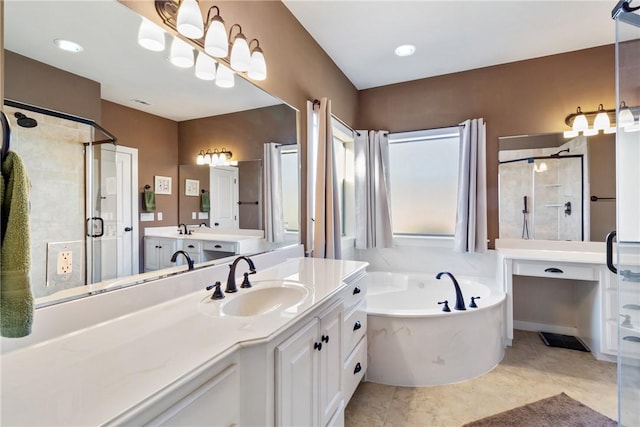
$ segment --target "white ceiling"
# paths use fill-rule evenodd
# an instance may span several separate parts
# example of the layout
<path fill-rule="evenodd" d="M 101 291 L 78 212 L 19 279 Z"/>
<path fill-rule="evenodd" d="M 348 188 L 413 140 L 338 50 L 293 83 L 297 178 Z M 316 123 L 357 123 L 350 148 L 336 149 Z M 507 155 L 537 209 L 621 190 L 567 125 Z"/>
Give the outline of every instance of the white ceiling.
<path fill-rule="evenodd" d="M 617 0 L 525 1 L 334 1 L 282 0 L 286 6 L 358 89 L 363 89 L 462 71 L 614 43 L 615 27 L 610 14 Z M 394 55 L 394 49 L 400 44 L 414 44 L 417 48 L 414 56 L 401 58 Z"/>
<path fill-rule="evenodd" d="M 114 0 L 70 1 L 42 1 L 4 0 L 4 41 L 6 49 L 101 83 L 102 98 L 123 105 L 177 121 L 228 113 L 279 104 L 281 101 L 267 94 L 242 78 L 236 77 L 234 89 L 219 88 L 212 81 L 203 81 L 195 77 L 193 69 L 178 69 L 167 60 L 170 39 L 167 35 L 167 47 L 164 52 L 154 52 L 146 50 L 137 44 L 137 35 L 141 18 L 131 10 Z M 57 38 L 68 39 L 81 44 L 84 48 L 83 52 L 75 54 L 59 50 L 52 41 Z M 137 103 L 134 98 L 148 102 L 148 106 Z"/>

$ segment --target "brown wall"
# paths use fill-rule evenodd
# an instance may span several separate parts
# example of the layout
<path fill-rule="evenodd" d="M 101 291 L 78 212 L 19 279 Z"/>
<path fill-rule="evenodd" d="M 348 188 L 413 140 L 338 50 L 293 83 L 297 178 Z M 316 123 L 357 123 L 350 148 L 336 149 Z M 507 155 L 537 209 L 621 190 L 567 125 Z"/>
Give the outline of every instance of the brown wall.
<path fill-rule="evenodd" d="M 92 120 L 101 123 L 100 83 L 76 75 L 9 51 L 4 50 L 4 77 L 5 81 L 4 96 L 9 99 Z"/>
<path fill-rule="evenodd" d="M 615 146 L 615 134 L 600 135 L 588 138 L 588 147 L 590 194 L 599 197 L 616 197 L 616 178 L 615 174 L 616 166 L 615 155 L 616 151 Z M 606 235 L 611 231 L 616 229 L 616 200 L 600 200 L 596 202 L 589 202 L 590 210 L 590 241 L 605 241 Z"/>
<path fill-rule="evenodd" d="M 231 160 L 246 160 L 261 159 L 263 155 L 263 144 L 269 142 L 278 142 L 284 144 L 295 144 L 297 140 L 296 129 L 296 111 L 284 104 L 275 106 L 179 122 L 179 164 L 195 164 L 198 151 L 217 148 L 219 152 L 223 147 L 232 152 L 233 156 Z"/>
<path fill-rule="evenodd" d="M 210 186 L 209 167 L 192 164 L 179 165 L 179 222 L 187 224 L 198 224 L 203 222 L 209 225 L 209 220 L 193 220 L 191 216 L 192 212 L 200 212 L 200 194 L 198 197 L 185 195 L 186 185 L 185 180 L 190 179 L 199 181 L 199 190 L 210 190 Z"/>
<path fill-rule="evenodd" d="M 358 129 L 384 129 L 394 132 L 443 127 L 457 124 L 469 118 L 484 118 L 487 123 L 488 233 L 491 243 L 498 235 L 498 137 L 504 136 L 568 131 L 563 119 L 580 105 L 584 111 L 596 110 L 600 102 L 608 109 L 615 108 L 615 66 L 614 45 L 594 48 L 419 80 L 360 91 L 357 124 Z"/>
<path fill-rule="evenodd" d="M 163 221 L 145 222 L 139 223 L 141 246 L 140 253 L 143 253 L 142 245 L 143 227 L 170 226 L 178 225 L 178 126 L 176 122 L 103 100 L 102 105 L 102 121 L 104 127 L 117 136 L 119 145 L 138 148 L 138 190 L 140 194 L 139 203 L 140 212 L 142 212 L 142 192 L 145 185 L 149 185 L 154 189 L 154 176 L 159 175 L 172 177 L 172 195 L 156 195 L 156 219 L 159 212 L 163 214 Z M 142 256 L 141 258 L 141 272 L 142 270 Z"/>

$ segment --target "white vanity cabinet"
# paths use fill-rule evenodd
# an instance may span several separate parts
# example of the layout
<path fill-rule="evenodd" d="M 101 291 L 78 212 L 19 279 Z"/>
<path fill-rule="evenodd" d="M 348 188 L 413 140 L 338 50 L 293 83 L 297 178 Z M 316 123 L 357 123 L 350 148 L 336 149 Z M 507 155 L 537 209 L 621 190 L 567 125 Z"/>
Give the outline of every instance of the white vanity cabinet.
<path fill-rule="evenodd" d="M 345 406 L 349 401 L 355 390 L 365 374 L 367 367 L 367 320 L 365 295 L 367 290 L 363 280 L 355 280 L 342 292 L 345 312 L 343 330 L 343 371 L 342 375 Z"/>
<path fill-rule="evenodd" d="M 342 393 L 342 344 L 343 340 L 342 331 L 344 315 L 342 301 L 336 301 L 318 316 L 309 321 L 301 328 L 277 347 L 275 351 L 276 371 L 276 426 L 326 426 L 331 424 L 332 416 L 343 406 Z"/>
<path fill-rule="evenodd" d="M 144 242 L 144 268 L 145 272 L 168 268 L 177 265 L 171 262 L 171 258 L 173 254 L 177 249 L 177 240 L 170 238 L 149 237 L 145 235 Z"/>

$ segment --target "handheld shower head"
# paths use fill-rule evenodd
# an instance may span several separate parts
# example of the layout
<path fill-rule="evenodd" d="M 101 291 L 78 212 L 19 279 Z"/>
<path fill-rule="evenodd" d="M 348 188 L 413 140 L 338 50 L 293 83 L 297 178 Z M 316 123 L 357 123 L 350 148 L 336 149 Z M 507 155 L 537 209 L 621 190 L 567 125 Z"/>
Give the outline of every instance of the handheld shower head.
<path fill-rule="evenodd" d="M 24 114 L 20 112 L 15 112 L 14 115 L 17 119 L 17 124 L 22 127 L 28 128 L 32 128 L 37 126 L 38 124 L 36 120 L 32 118 L 28 117 Z"/>

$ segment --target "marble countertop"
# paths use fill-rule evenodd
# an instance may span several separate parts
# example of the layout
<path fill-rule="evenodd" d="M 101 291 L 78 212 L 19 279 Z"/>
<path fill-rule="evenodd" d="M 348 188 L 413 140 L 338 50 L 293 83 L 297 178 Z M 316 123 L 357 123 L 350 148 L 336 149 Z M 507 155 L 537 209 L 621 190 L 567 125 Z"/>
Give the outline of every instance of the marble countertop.
<path fill-rule="evenodd" d="M 302 258 L 287 261 L 261 271 L 250 277 L 259 286 L 260 280 L 287 279 L 301 282 L 313 289 L 309 296 L 297 309 L 297 313 L 273 313 L 257 317 L 214 317 L 202 313 L 199 307 L 201 301 L 206 300 L 210 292 L 200 291 L 35 345 L 2 355 L 2 422 L 8 425 L 101 425 L 124 413 L 136 404 L 179 381 L 199 366 L 213 361 L 227 354 L 245 341 L 268 340 L 341 290 L 345 278 L 365 268 L 367 264 L 363 262 Z M 231 299 L 243 293 L 243 289 L 227 298 Z"/>

